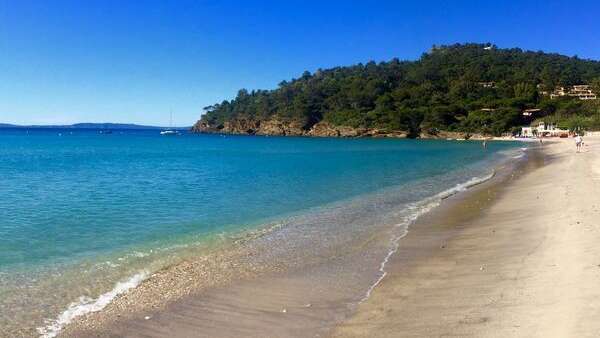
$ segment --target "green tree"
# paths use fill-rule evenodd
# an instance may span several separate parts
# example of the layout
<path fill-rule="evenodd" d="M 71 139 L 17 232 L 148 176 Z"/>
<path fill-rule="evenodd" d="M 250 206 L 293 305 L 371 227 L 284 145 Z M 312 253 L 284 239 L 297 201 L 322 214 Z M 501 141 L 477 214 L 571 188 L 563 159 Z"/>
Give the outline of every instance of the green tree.
<path fill-rule="evenodd" d="M 284 121 L 297 123 L 308 129 L 320 121 L 326 121 L 335 125 L 404 131 L 415 137 L 422 131 L 448 130 L 475 133 L 502 134 L 523 123 L 521 112 L 525 109 L 541 108 L 537 116 L 565 123 L 575 116 L 584 117 L 588 127 L 600 128 L 600 105 L 598 101 L 582 101 L 571 98 L 550 99 L 546 96 L 538 97 L 538 88 L 549 91 L 558 85 L 591 84 L 594 91 L 600 96 L 600 62 L 540 52 L 524 51 L 518 48 L 502 49 L 486 44 L 456 44 L 435 47 L 416 61 L 401 61 L 395 58 L 388 62 L 359 64 L 352 66 L 317 70 L 314 74 L 306 71 L 299 78 L 280 82 L 275 90 L 240 90 L 235 99 L 207 106 L 200 121 L 219 131 L 225 122 L 237 119 L 266 120 L 276 118 Z"/>

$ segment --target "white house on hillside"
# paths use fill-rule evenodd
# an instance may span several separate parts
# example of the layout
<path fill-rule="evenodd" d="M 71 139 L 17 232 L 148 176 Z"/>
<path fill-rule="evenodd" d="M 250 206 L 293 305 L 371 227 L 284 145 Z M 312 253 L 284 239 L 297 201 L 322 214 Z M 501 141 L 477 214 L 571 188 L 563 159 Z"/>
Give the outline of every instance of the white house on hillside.
<path fill-rule="evenodd" d="M 539 122 L 537 126 L 522 127 L 521 134 L 522 137 L 563 137 L 568 136 L 569 132 L 568 130 L 561 129 L 557 127 L 552 124 L 547 124 L 543 122 Z"/>
<path fill-rule="evenodd" d="M 581 100 L 593 100 L 597 99 L 596 93 L 594 93 L 589 85 L 575 85 L 570 88 L 560 87 L 555 88 L 555 90 L 550 94 L 550 98 L 553 99 L 564 96 L 568 96 L 575 97 Z"/>

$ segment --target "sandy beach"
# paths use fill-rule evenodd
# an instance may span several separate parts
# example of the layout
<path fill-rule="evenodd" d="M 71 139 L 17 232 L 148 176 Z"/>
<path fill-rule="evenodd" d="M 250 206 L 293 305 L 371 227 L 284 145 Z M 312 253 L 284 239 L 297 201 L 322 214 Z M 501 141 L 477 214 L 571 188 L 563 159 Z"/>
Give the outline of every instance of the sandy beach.
<path fill-rule="evenodd" d="M 353 1 L 328 2 L 134 1 L 0 1 L 0 44 L 2 52 L 0 103 L 0 338 L 195 338 L 600 337 L 600 24 L 600 1 L 574 5 L 564 1 L 543 6 L 533 1 L 379 1 L 374 5 Z"/>
<path fill-rule="evenodd" d="M 335 262 L 305 267 L 290 273 L 269 273 L 197 292 L 188 290 L 174 303 L 156 307 L 130 303 L 148 287 L 147 283 L 130 294 L 120 298 L 106 310 L 83 318 L 63 330 L 60 337 L 328 337 L 436 337 L 443 336 L 504 337 L 568 337 L 597 336 L 600 332 L 600 324 L 595 320 L 600 313 L 600 267 L 599 230 L 595 221 L 600 210 L 600 197 L 595 194 L 600 176 L 600 139 L 587 138 L 584 152 L 576 153 L 572 139 L 547 141 L 541 150 L 531 150 L 527 160 L 488 182 L 446 200 L 440 207 L 422 217 L 414 224 L 386 266 L 387 275 L 366 300 L 354 307 L 344 306 L 351 302 L 335 289 L 345 289 L 342 263 L 360 252 L 361 242 L 341 254 L 339 273 L 334 270 Z M 314 276 L 336 276 L 330 280 L 314 283 Z M 124 316 L 128 308 L 136 310 Z M 383 241 L 374 236 L 371 241 Z"/>
<path fill-rule="evenodd" d="M 489 191 L 490 195 L 497 195 L 491 204 L 481 207 L 481 215 L 468 218 L 482 198 L 472 199 L 462 206 L 467 213 L 452 218 L 428 217 L 422 221 L 429 224 L 429 231 L 415 227 L 412 240 L 408 237 L 390 263 L 390 272 L 368 301 L 362 304 L 354 316 L 336 328 L 333 337 L 597 337 L 600 333 L 600 288 L 600 230 L 598 220 L 600 197 L 597 193 L 600 182 L 599 139 L 587 138 L 584 152 L 576 153 L 572 139 L 549 142 L 544 146 L 542 164 L 515 176 L 510 183 Z M 452 228 L 456 233 L 436 243 L 436 235 L 431 233 L 437 227 Z M 415 250 L 418 244 L 428 245 L 430 252 L 412 260 L 406 259 L 407 253 Z M 421 252 L 428 250 L 421 246 Z"/>

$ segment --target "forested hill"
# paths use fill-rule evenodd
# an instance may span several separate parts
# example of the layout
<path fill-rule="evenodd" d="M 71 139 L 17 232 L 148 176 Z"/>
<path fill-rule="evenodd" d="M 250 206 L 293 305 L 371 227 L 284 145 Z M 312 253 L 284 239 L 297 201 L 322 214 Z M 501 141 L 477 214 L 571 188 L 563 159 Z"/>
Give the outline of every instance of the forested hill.
<path fill-rule="evenodd" d="M 580 84 L 588 84 L 600 95 L 600 62 L 541 52 L 524 51 L 520 49 L 501 49 L 489 44 L 457 44 L 455 45 L 434 47 L 417 61 L 402 61 L 395 59 L 388 62 L 362 64 L 303 73 L 300 78 L 281 82 L 276 90 L 239 91 L 237 97 L 205 108 L 205 113 L 194 127 L 194 131 L 257 134 L 337 136 L 388 135 L 413 137 L 442 135 L 446 132 L 476 133 L 497 135 L 515 130 L 517 126 L 531 122 L 521 113 L 526 109 L 539 108 L 531 118 L 544 119 L 570 127 L 600 128 L 600 110 L 598 100 L 581 100 L 570 97 L 550 98 L 548 94 L 560 86 L 568 87 Z"/>

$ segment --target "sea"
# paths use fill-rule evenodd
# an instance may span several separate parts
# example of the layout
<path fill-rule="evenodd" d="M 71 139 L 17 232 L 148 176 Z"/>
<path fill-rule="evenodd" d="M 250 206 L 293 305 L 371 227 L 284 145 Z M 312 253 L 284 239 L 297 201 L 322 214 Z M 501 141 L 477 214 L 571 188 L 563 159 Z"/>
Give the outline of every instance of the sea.
<path fill-rule="evenodd" d="M 389 238 L 380 246 L 386 250 L 369 251 L 367 261 L 373 265 L 372 274 L 356 295 L 357 302 L 367 298 L 375 285 L 385 276 L 385 264 L 414 219 L 439 204 L 442 199 L 491 178 L 498 166 L 524 156 L 526 149 L 520 142 L 488 142 L 485 149 L 480 141 L 321 138 L 211 135 L 184 133 L 178 136 L 161 136 L 158 130 L 133 130 L 47 129 L 0 129 L 0 336 L 56 336 L 64 326 L 79 316 L 102 309 L 116 297 L 141 283 L 153 273 L 205 252 L 225 249 L 243 238 L 264 241 L 256 250 L 277 249 L 277 259 L 297 259 L 304 254 L 314 262 L 348 242 L 382 229 L 388 229 Z"/>

